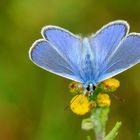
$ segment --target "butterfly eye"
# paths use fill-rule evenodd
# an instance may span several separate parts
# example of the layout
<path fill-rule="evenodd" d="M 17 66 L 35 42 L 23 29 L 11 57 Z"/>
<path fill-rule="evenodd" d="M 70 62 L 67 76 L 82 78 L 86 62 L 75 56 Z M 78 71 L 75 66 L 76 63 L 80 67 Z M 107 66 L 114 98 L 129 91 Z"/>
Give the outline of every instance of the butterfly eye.
<path fill-rule="evenodd" d="M 97 87 L 93 85 L 93 92 L 96 88 Z"/>
<path fill-rule="evenodd" d="M 90 86 L 89 84 L 86 88 L 87 91 L 90 91 Z"/>

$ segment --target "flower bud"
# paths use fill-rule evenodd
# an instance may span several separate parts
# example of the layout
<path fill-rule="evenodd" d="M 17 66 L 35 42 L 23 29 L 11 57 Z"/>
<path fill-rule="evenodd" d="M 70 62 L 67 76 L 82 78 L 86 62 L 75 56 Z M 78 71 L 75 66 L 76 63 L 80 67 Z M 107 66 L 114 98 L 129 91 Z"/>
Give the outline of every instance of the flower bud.
<path fill-rule="evenodd" d="M 90 101 L 89 104 L 89 108 L 92 109 L 96 107 L 97 106 L 95 101 Z"/>
<path fill-rule="evenodd" d="M 84 92 L 84 89 L 82 85 L 80 84 L 82 83 L 74 82 L 74 81 L 69 84 L 69 89 L 71 93 L 76 94 L 80 94 Z"/>
<path fill-rule="evenodd" d="M 102 90 L 104 92 L 113 92 L 120 86 L 120 82 L 116 79 L 115 78 L 111 78 L 109 79 L 108 79 L 104 81 L 100 84 L 99 85 L 99 86 Z"/>
<path fill-rule="evenodd" d="M 104 93 L 99 93 L 96 99 L 97 105 L 100 107 L 109 107 L 111 103 L 111 101 L 109 95 Z"/>

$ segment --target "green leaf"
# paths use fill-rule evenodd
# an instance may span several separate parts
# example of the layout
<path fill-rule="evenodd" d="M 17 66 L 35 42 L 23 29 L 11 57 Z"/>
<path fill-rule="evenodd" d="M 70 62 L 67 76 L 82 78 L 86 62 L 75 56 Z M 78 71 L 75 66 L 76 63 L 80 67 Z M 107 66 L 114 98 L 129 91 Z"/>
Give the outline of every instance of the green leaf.
<path fill-rule="evenodd" d="M 81 126 L 83 130 L 89 130 L 93 129 L 93 123 L 91 118 L 87 118 L 86 120 L 85 118 L 82 122 L 82 126 Z"/>
<path fill-rule="evenodd" d="M 114 140 L 114 137 L 115 139 L 118 134 L 118 131 L 120 127 L 122 124 L 121 122 L 117 122 L 114 127 L 105 138 L 104 140 Z"/>

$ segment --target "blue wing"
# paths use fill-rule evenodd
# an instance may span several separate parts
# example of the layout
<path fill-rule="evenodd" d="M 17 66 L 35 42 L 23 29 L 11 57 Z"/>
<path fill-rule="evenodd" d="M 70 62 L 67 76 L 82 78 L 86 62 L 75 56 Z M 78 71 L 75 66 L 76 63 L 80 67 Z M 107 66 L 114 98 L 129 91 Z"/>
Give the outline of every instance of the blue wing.
<path fill-rule="evenodd" d="M 98 80 L 101 81 L 102 81 L 118 74 L 130 68 L 136 64 L 140 62 L 140 34 L 136 33 L 131 33 L 123 40 L 115 51 L 108 60 L 105 65 L 107 65 L 106 66 L 100 75 Z"/>
<path fill-rule="evenodd" d="M 94 35 L 94 34 L 89 38 L 89 42 L 91 46 L 92 51 L 94 55 L 94 60 L 93 64 L 94 68 L 94 80 L 96 83 L 100 81 L 99 80 L 101 73 L 103 73 L 103 70 L 107 67 L 105 63 L 107 62 L 109 58 L 119 45 L 120 41 L 127 35 L 129 29 L 129 25 L 124 21 L 122 21 L 118 20 L 120 21 L 115 21 L 110 23 L 106 25 Z"/>
<path fill-rule="evenodd" d="M 37 40 L 33 45 L 29 52 L 31 60 L 36 64 L 46 70 L 61 76 L 66 78 L 80 82 L 83 82 L 79 74 L 79 69 L 78 69 L 81 53 L 81 40 L 79 37 L 75 36 L 71 33 L 61 28 L 53 26 L 48 26 L 44 28 L 43 27 L 42 33 L 45 39 Z"/>
<path fill-rule="evenodd" d="M 81 56 L 82 42 L 81 38 L 78 36 L 76 36 L 68 31 L 59 27 L 55 26 L 47 26 L 42 29 L 42 34 L 46 40 L 49 40 L 53 46 L 63 57 L 65 59 L 71 63 L 76 65 L 78 66 L 81 60 Z"/>
<path fill-rule="evenodd" d="M 73 80 L 80 82 L 94 81 L 95 84 L 106 79 L 111 77 L 131 67 L 135 64 L 139 62 L 140 50 L 140 38 L 138 34 L 132 34 L 125 37 L 127 35 L 129 27 L 127 23 L 123 21 L 116 21 L 109 24 L 105 26 L 99 31 L 88 39 L 86 38 L 82 40 L 78 37 L 67 31 L 59 27 L 51 26 L 43 28 L 42 33 L 45 39 L 39 40 L 34 43 L 30 51 L 30 57 L 33 62 L 39 66 L 51 72 L 67 78 Z M 132 57 L 129 59 L 130 55 Z"/>

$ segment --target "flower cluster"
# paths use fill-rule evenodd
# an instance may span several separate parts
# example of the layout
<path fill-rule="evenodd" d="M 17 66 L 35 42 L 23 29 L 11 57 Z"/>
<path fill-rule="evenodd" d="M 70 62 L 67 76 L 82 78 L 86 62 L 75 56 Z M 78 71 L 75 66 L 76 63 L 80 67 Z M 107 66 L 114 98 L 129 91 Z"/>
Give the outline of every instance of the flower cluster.
<path fill-rule="evenodd" d="M 75 114 L 79 115 L 83 115 L 91 111 L 91 109 L 98 108 L 102 108 L 109 107 L 111 104 L 110 93 L 114 92 L 120 86 L 120 82 L 116 79 L 114 78 L 110 78 L 100 83 L 96 88 L 94 92 L 97 92 L 92 95 L 96 94 L 96 98 L 94 98 L 87 93 L 88 94 L 82 94 L 84 93 L 84 89 L 81 83 L 75 82 L 70 83 L 69 88 L 70 92 L 74 94 L 75 95 L 70 102 L 70 108 Z"/>

